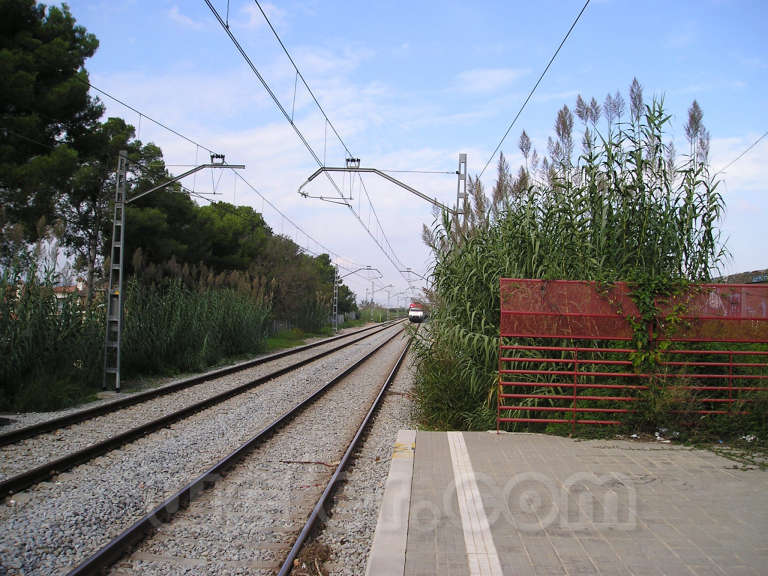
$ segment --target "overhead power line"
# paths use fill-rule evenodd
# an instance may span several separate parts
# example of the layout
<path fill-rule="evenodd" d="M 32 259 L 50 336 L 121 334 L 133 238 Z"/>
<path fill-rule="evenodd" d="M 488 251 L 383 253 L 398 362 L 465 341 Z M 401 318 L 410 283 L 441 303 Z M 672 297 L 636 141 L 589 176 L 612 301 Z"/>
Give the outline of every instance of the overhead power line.
<path fill-rule="evenodd" d="M 286 47 L 258 0 L 253 0 L 259 9 L 272 32 L 275 37 L 294 68 L 298 77 L 300 78 L 326 121 L 349 156 L 354 156 L 351 152 L 336 129 L 312 91 Z"/>
<path fill-rule="evenodd" d="M 405 170 L 383 169 L 379 169 L 379 171 L 389 173 L 407 173 L 430 174 L 445 174 L 454 175 L 458 172 L 454 171 L 445 171 L 423 170 Z"/>
<path fill-rule="evenodd" d="M 331 256 L 350 263 L 350 267 L 340 264 L 337 260 L 336 265 L 345 270 L 349 270 L 359 264 L 327 247 L 311 235 L 289 217 L 238 172 L 232 172 L 243 182 L 281 217 L 309 241 L 313 243 Z M 96 91 L 169 132 L 202 149 L 212 153 L 211 149 L 186 135 L 153 118 L 147 114 L 107 91 L 94 85 L 88 81 L 79 79 L 85 84 Z M 211 202 L 212 200 L 182 186 L 182 191 L 193 196 Z M 298 247 L 316 256 L 321 255 L 297 242 Z M 136 162 L 131 163 L 148 169 L 147 165 L 142 165 Z M 366 280 L 371 281 L 362 275 L 356 274 Z M 44 146 L 51 147 L 35 141 L 36 143 Z"/>
<path fill-rule="evenodd" d="M 159 121 L 145 114 L 129 104 L 109 93 L 93 85 L 93 84 L 77 75 L 74 77 L 94 90 L 129 109 L 139 115 L 140 119 L 144 118 L 164 129 L 188 142 L 212 154 L 216 153 L 209 148 L 190 138 Z"/>
<path fill-rule="evenodd" d="M 230 28 L 227 19 L 223 18 L 210 0 L 205 0 L 208 7 L 245 61 L 262 85 L 275 104 L 294 130 L 297 136 L 307 149 L 320 168 L 324 163 L 294 121 L 293 114 L 288 112 L 257 68 Z M 375 243 L 398 271 L 405 267 L 391 245 L 381 224 L 372 202 L 366 190 L 366 197 L 370 210 L 374 217 L 384 243 L 370 230 L 352 204 L 348 202 L 335 180 L 328 174 L 324 174 L 337 193 L 340 201 L 347 206 Z M 320 104 L 265 12 L 258 1 L 254 0 L 271 30 L 294 69 L 297 77 L 308 91 L 327 124 L 332 130 L 336 138 L 350 157 L 354 156 Z M 360 177 L 361 186 L 365 191 L 365 185 Z"/>
<path fill-rule="evenodd" d="M 718 174 L 723 173 L 729 168 L 743 157 L 749 152 L 764 138 L 768 135 L 768 130 L 759 137 L 749 146 L 740 154 L 725 166 L 714 174 L 715 176 Z"/>
<path fill-rule="evenodd" d="M 254 192 L 258 195 L 284 219 L 314 243 L 330 255 L 334 255 L 341 259 L 342 257 L 316 240 L 307 233 L 276 206 L 238 172 L 232 172 L 237 176 Z M 190 196 L 203 200 L 212 204 L 216 201 L 200 193 L 186 187 L 179 183 L 180 188 L 182 192 Z M 309 248 L 296 243 L 296 245 L 300 252 L 307 252 L 314 256 L 319 256 L 322 254 Z M 220 207 L 224 207 L 229 213 L 245 221 L 245 218 L 237 211 L 229 208 L 230 204 L 219 204 Z M 335 265 L 344 270 L 353 270 L 358 264 L 350 260 L 344 259 L 352 263 L 349 267 L 337 262 Z M 145 171 L 153 169 L 146 164 L 136 161 L 129 161 L 129 163 L 140 168 Z M 367 281 L 372 281 L 363 275 L 351 272 Z"/>
<path fill-rule="evenodd" d="M 573 22 L 535 84 L 522 104 L 514 118 L 486 163 L 478 178 L 482 177 L 484 173 L 500 148 L 513 127 L 549 69 L 569 36 L 590 2 L 590 0 L 587 0 Z"/>

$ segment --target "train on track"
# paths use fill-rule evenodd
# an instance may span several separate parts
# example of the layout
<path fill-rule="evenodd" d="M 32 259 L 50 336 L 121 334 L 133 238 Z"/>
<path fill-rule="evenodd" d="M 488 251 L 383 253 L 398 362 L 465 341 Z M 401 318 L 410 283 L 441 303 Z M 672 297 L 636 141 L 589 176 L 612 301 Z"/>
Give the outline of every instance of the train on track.
<path fill-rule="evenodd" d="M 410 304 L 408 315 L 409 322 L 420 323 L 424 321 L 427 316 L 426 312 L 421 304 L 414 302 Z"/>

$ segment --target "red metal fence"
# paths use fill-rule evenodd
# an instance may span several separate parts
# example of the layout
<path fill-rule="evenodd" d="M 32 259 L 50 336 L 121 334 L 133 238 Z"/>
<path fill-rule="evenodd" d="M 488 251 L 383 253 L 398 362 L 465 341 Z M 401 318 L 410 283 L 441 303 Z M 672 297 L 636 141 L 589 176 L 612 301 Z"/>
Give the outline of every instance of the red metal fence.
<path fill-rule="evenodd" d="M 620 424 L 619 417 L 635 412 L 638 399 L 651 385 L 663 387 L 665 407 L 673 412 L 697 415 L 744 413 L 757 394 L 768 392 L 768 285 L 739 285 L 709 284 L 695 285 L 681 295 L 656 302 L 658 323 L 644 326 L 626 283 L 602 285 L 593 282 L 501 279 L 501 327 L 497 426 L 504 422 L 582 424 Z M 657 354 L 654 371 L 644 372 L 635 368 L 644 364 L 633 342 L 636 328 L 646 331 L 650 344 L 647 348 Z"/>

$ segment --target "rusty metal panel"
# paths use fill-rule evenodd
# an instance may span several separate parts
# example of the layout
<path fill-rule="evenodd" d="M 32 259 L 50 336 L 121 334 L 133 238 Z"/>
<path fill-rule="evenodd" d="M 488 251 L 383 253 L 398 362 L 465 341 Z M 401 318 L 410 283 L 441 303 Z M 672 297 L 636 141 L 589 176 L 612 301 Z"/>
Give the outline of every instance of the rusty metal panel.
<path fill-rule="evenodd" d="M 768 391 L 768 285 L 694 285 L 682 295 L 655 302 L 660 311 L 658 323 L 647 326 L 652 349 L 660 340 L 668 340 L 656 371 L 648 374 L 637 371 L 633 363 L 632 347 L 626 342 L 634 337 L 631 320 L 637 322 L 640 315 L 630 297 L 630 288 L 624 283 L 601 285 L 593 282 L 502 279 L 497 426 L 504 422 L 590 424 L 620 424 L 619 416 L 633 413 L 635 403 L 652 382 L 663 387 L 673 401 L 671 412 L 702 415 L 743 414 L 756 395 Z M 673 325 L 668 318 L 676 317 Z"/>
<path fill-rule="evenodd" d="M 629 291 L 625 282 L 599 286 L 596 282 L 526 280 L 501 279 L 501 336 L 602 339 L 632 339 L 632 329 L 625 317 L 638 315 L 637 308 L 629 296 Z"/>
<path fill-rule="evenodd" d="M 768 342 L 768 285 L 701 284 L 692 286 L 684 295 L 664 301 L 656 301 L 662 313 L 668 315 L 676 309 L 682 309 L 680 325 L 672 333 L 671 340 L 734 342 Z"/>

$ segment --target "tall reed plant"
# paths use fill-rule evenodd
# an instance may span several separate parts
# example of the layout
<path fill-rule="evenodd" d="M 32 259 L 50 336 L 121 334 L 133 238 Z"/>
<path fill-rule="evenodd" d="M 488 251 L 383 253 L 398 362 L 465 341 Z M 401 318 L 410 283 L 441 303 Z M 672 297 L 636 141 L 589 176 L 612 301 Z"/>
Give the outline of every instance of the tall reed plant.
<path fill-rule="evenodd" d="M 217 288 L 198 291 L 185 287 L 180 279 L 173 279 L 161 284 L 143 284 L 134 277 L 127 283 L 123 340 L 122 368 L 126 377 L 146 374 L 201 370 L 225 358 L 264 350 L 270 310 L 267 299 L 230 288 Z"/>
<path fill-rule="evenodd" d="M 41 257 L 39 253 L 24 265 L 13 263 L 3 269 L 0 278 L 0 410 L 53 410 L 75 403 L 94 394 L 100 388 L 103 363 L 104 322 L 103 311 L 95 306 L 87 306 L 76 293 L 57 299 L 55 289 L 58 279 L 55 263 Z"/>
<path fill-rule="evenodd" d="M 654 290 L 683 281 L 707 281 L 726 255 L 716 227 L 724 205 L 705 163 L 693 157 L 675 167 L 663 138 L 669 119 L 660 101 L 655 101 L 628 123 L 589 144 L 575 166 L 566 159 L 550 166 L 540 179 L 522 168 L 516 194 L 504 193 L 490 209 L 476 180 L 471 216 L 462 222 L 445 214 L 424 236 L 435 255 L 432 292 L 433 310 L 430 330 L 424 332 L 415 346 L 417 361 L 417 389 L 421 423 L 434 428 L 484 429 L 495 426 L 500 313 L 499 277 L 632 282 L 638 291 Z"/>
<path fill-rule="evenodd" d="M 61 278 L 56 268 L 56 258 L 45 258 L 38 250 L 23 259 L 25 265 L 13 264 L 2 269 L 0 277 L 0 410 L 54 410 L 87 400 L 101 389 L 103 372 L 104 324 L 104 306 L 101 297 L 90 304 L 76 292 L 63 298 L 56 298 L 55 289 Z M 224 359 L 264 351 L 270 314 L 269 299 L 259 287 L 243 286 L 239 289 L 217 287 L 194 289 L 185 286 L 180 278 L 156 284 L 142 284 L 134 277 L 128 281 L 125 292 L 122 352 L 122 373 L 126 378 L 202 370 Z"/>

